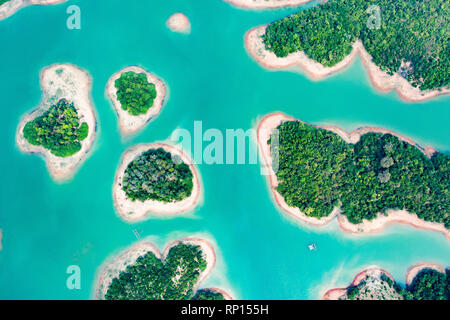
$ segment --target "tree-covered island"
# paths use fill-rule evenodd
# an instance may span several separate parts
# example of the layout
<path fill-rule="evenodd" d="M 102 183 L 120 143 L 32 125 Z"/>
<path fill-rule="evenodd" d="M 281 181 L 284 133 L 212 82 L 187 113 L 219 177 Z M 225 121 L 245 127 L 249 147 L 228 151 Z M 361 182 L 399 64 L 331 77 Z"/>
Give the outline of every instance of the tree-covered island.
<path fill-rule="evenodd" d="M 359 39 L 378 67 L 389 74 L 397 74 L 406 79 L 413 87 L 417 87 L 421 90 L 448 88 L 450 77 L 450 53 L 449 49 L 450 27 L 448 16 L 450 16 L 450 2 L 437 0 L 330 0 L 320 5 L 304 10 L 268 25 L 262 39 L 266 49 L 271 51 L 278 57 L 285 57 L 291 53 L 302 51 L 310 58 L 327 67 L 331 67 L 342 61 L 352 50 L 352 44 Z"/>
<path fill-rule="evenodd" d="M 60 99 L 57 103 L 52 106 L 40 116 L 29 122 L 24 126 L 23 131 L 24 138 L 32 145 L 38 146 L 42 146 L 50 151 L 54 155 L 60 157 L 69 157 L 81 150 L 81 142 L 88 137 L 89 128 L 86 122 L 80 123 L 78 115 L 73 103 L 64 99 Z"/>
<path fill-rule="evenodd" d="M 157 96 L 157 92 L 154 83 L 149 83 L 145 73 L 136 73 L 132 71 L 122 72 L 119 78 L 115 81 L 115 85 L 117 98 L 120 102 L 122 109 L 128 111 L 129 115 L 135 116 L 145 114 L 153 105 L 154 100 Z"/>
<path fill-rule="evenodd" d="M 362 135 L 356 144 L 348 143 L 335 133 L 321 128 L 314 127 L 299 121 L 287 121 L 278 125 L 279 143 L 270 145 L 272 155 L 278 155 L 278 170 L 276 174 L 278 185 L 276 189 L 290 207 L 298 208 L 305 216 L 320 218 L 330 215 L 334 207 L 340 207 L 342 212 L 351 224 L 360 224 L 364 219 L 371 220 L 377 218 L 379 213 L 386 213 L 391 209 L 406 210 L 423 220 L 443 224 L 448 231 L 450 227 L 450 156 L 437 152 L 429 158 L 417 147 L 401 140 L 394 135 L 369 132 Z M 271 144 L 271 139 L 266 143 Z"/>
<path fill-rule="evenodd" d="M 337 291 L 337 298 L 340 300 L 450 300 L 450 272 L 448 268 L 444 273 L 430 268 L 424 268 L 414 278 L 412 283 L 408 284 L 404 287 L 399 284 L 383 271 L 373 272 L 368 272 L 357 284 L 353 284 L 343 291 Z M 326 297 L 330 298 L 333 294 L 334 289 L 327 292 Z"/>
<path fill-rule="evenodd" d="M 166 151 L 162 148 L 146 150 L 127 165 L 122 182 L 122 189 L 126 194 L 129 199 L 141 201 L 152 200 L 167 202 L 180 201 L 190 196 L 193 189 L 193 174 L 187 164 L 182 161 L 179 157 L 174 158 L 171 153 Z"/>
<path fill-rule="evenodd" d="M 119 273 L 117 277 L 113 278 L 104 296 L 105 300 L 188 300 L 192 299 L 197 300 L 223 300 L 224 296 L 220 293 L 208 289 L 198 290 L 196 288 L 201 278 L 202 274 L 206 271 L 208 263 L 207 259 L 201 245 L 181 241 L 171 247 L 164 259 L 160 259 L 152 252 L 148 252 L 140 257 L 132 264 L 127 266 L 125 270 Z"/>

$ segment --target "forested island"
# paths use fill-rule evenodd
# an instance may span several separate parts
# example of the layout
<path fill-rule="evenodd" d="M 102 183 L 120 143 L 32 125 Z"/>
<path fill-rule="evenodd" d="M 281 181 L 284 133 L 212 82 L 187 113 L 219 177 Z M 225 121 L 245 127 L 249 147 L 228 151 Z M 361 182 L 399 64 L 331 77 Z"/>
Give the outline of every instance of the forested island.
<path fill-rule="evenodd" d="M 86 122 L 80 123 L 78 115 L 73 103 L 63 99 L 61 99 L 42 115 L 27 123 L 22 131 L 25 138 L 30 144 L 38 146 L 40 145 L 47 149 L 56 156 L 61 157 L 69 157 L 81 150 L 81 142 L 87 137 L 89 128 Z"/>
<path fill-rule="evenodd" d="M 116 207 L 123 218 L 130 220 L 142 219 L 148 213 L 161 213 L 165 214 L 186 212 L 194 208 L 199 199 L 200 191 L 196 169 L 189 158 L 180 150 L 172 146 L 164 144 L 138 145 L 125 153 L 118 171 L 114 188 L 114 196 Z"/>
<path fill-rule="evenodd" d="M 224 300 L 228 296 L 212 289 L 198 289 L 199 284 L 208 276 L 215 264 L 215 257 L 214 250 L 210 244 L 202 239 L 190 239 L 178 240 L 167 247 L 162 258 L 158 250 L 151 244 L 146 242 L 137 244 L 110 263 L 102 270 L 97 289 L 97 298 L 108 300 Z"/>
<path fill-rule="evenodd" d="M 93 105 L 90 97 L 91 81 L 89 74 L 75 66 L 68 64 L 52 65 L 43 69 L 40 77 L 43 94 L 43 98 L 39 107 L 24 116 L 19 124 L 16 136 L 16 143 L 22 151 L 28 153 L 37 153 L 43 156 L 47 163 L 50 173 L 55 180 L 60 181 L 70 178 L 74 173 L 76 169 L 84 160 L 94 141 L 96 129 L 96 120 Z"/>
<path fill-rule="evenodd" d="M 332 289 L 326 292 L 322 299 L 331 300 L 450 300 L 450 269 L 445 269 L 439 266 L 433 265 L 419 266 L 411 268 L 419 268 L 418 272 L 414 276 L 411 282 L 407 280 L 405 288 L 397 283 L 391 275 L 384 270 L 377 268 L 373 268 L 367 269 L 357 275 L 350 286 L 344 289 Z M 408 277 L 411 271 L 410 269 L 407 276 Z"/>
<path fill-rule="evenodd" d="M 131 135 L 142 129 L 150 120 L 155 118 L 160 113 L 163 106 L 165 95 L 165 84 L 156 76 L 139 67 L 132 66 L 125 68 L 112 76 L 109 80 L 107 86 L 107 94 L 111 101 L 118 116 L 120 132 L 124 135 Z"/>
<path fill-rule="evenodd" d="M 263 65 L 273 68 L 285 68 L 292 65 L 300 65 L 314 77 L 323 77 L 339 70 L 348 65 L 359 52 L 375 86 L 384 92 L 396 88 L 403 99 L 415 101 L 424 100 L 440 94 L 450 92 L 450 73 L 445 71 L 450 69 L 450 56 L 448 50 L 448 36 L 449 20 L 445 18 L 450 15 L 450 3 L 437 0 L 407 0 L 351 0 L 345 1 L 331 0 L 312 8 L 306 9 L 265 26 L 253 29 L 246 35 L 246 45 L 251 54 Z"/>
<path fill-rule="evenodd" d="M 374 128 L 361 128 L 348 135 L 337 127 L 315 127 L 280 114 L 271 114 L 260 122 L 259 133 L 264 129 L 269 133 L 264 147 L 264 139 L 259 136 L 258 142 L 263 150 L 268 149 L 270 153 L 265 160 L 277 167 L 272 186 L 284 201 L 280 205 L 288 211 L 293 207 L 300 212 L 297 216 L 329 222 L 329 218 L 336 214 L 336 207 L 341 211 L 339 221 L 343 227 L 365 232 L 365 225 L 373 222 L 375 226 L 378 220 L 383 221 L 381 227 L 392 218 L 396 221 L 414 224 L 419 227 L 432 228 L 448 235 L 450 226 L 450 156 L 430 149 L 425 150 L 406 139 L 386 130 Z M 270 131 L 277 128 L 277 143 L 271 144 Z M 402 215 L 402 219 L 395 220 L 396 214 Z M 417 218 L 423 221 L 423 225 L 417 224 Z M 271 154 L 277 156 L 269 158 Z"/>

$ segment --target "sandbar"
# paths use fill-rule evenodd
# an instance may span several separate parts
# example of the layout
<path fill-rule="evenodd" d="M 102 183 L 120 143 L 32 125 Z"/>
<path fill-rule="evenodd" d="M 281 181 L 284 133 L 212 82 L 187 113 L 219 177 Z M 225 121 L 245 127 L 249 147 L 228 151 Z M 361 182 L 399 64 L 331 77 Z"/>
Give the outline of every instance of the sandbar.
<path fill-rule="evenodd" d="M 189 34 L 191 30 L 191 24 L 187 16 L 182 13 L 175 13 L 167 20 L 166 24 L 169 29 L 174 32 L 184 33 L 185 34 Z"/>
<path fill-rule="evenodd" d="M 0 6 L 0 20 L 5 19 L 17 12 L 20 9 L 30 5 L 49 5 L 62 3 L 68 1 L 66 0 L 10 0 Z"/>

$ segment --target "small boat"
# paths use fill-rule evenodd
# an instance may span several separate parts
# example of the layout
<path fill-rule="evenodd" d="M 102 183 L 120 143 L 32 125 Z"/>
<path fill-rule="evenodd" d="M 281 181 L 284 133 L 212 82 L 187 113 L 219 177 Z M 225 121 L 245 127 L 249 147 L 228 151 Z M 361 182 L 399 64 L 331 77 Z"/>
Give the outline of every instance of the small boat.
<path fill-rule="evenodd" d="M 136 230 L 138 229 L 133 229 L 133 231 L 137 239 L 140 240 L 140 235 L 138 231 Z"/>
<path fill-rule="evenodd" d="M 317 248 L 315 243 L 312 243 L 308 245 L 308 247 L 310 251 L 314 251 L 318 249 Z"/>

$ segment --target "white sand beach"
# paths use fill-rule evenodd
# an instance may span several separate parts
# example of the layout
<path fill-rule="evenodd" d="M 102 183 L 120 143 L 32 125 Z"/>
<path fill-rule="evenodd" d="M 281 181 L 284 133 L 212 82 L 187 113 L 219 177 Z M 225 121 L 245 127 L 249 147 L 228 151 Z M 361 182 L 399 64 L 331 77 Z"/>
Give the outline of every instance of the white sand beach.
<path fill-rule="evenodd" d="M 97 123 L 91 96 L 92 79 L 88 73 L 76 66 L 69 64 L 56 64 L 45 68 L 41 71 L 40 80 L 43 96 L 42 100 L 39 106 L 31 112 L 24 115 L 21 120 L 16 133 L 16 143 L 21 151 L 27 153 L 35 153 L 41 155 L 45 160 L 50 174 L 55 181 L 63 181 L 71 178 L 87 156 L 93 144 L 97 128 Z M 47 149 L 41 146 L 30 145 L 23 135 L 23 129 L 26 124 L 42 114 L 62 98 L 74 103 L 74 106 L 77 111 L 80 123 L 87 122 L 89 129 L 88 137 L 81 142 L 81 150 L 75 154 L 69 157 L 58 157 L 54 155 Z"/>
<path fill-rule="evenodd" d="M 251 9 L 271 9 L 285 7 L 299 6 L 300 5 L 311 1 L 313 0 L 223 0 L 235 6 L 240 7 Z"/>
<path fill-rule="evenodd" d="M 188 34 L 191 32 L 191 24 L 187 16 L 182 13 L 176 13 L 169 17 L 169 18 L 166 23 L 167 27 L 172 31 L 181 33 Z"/>
<path fill-rule="evenodd" d="M 192 160 L 181 150 L 174 146 L 160 143 L 152 144 L 141 144 L 128 149 L 123 155 L 116 176 L 113 188 L 114 205 L 121 218 L 129 222 L 137 222 L 145 219 L 147 214 L 170 215 L 187 212 L 193 210 L 200 200 L 201 194 L 201 189 L 198 170 L 193 164 Z M 122 189 L 122 182 L 125 171 L 129 163 L 142 153 L 150 149 L 157 149 L 162 148 L 167 152 L 180 157 L 184 163 L 188 164 L 190 169 L 193 174 L 193 189 L 191 195 L 182 201 L 166 203 L 152 200 L 147 200 L 143 202 L 137 200 L 135 201 L 130 200 Z"/>
<path fill-rule="evenodd" d="M 68 1 L 66 0 L 10 0 L 0 6 L 0 20 L 5 19 L 17 12 L 20 9 L 30 5 L 49 5 L 62 3 Z"/>
<path fill-rule="evenodd" d="M 107 84 L 106 91 L 107 96 L 112 102 L 114 109 L 118 116 L 119 128 L 122 135 L 126 136 L 134 134 L 143 129 L 147 123 L 156 118 L 161 112 L 165 102 L 167 87 L 163 80 L 141 68 L 136 66 L 129 66 L 112 75 Z M 153 105 L 149 108 L 145 114 L 135 116 L 128 113 L 128 111 L 122 109 L 121 104 L 117 99 L 115 84 L 115 81 L 119 78 L 121 74 L 129 71 L 137 73 L 145 73 L 147 77 L 147 82 L 155 84 L 157 95 L 153 102 Z"/>

